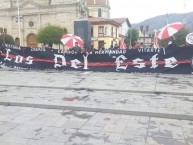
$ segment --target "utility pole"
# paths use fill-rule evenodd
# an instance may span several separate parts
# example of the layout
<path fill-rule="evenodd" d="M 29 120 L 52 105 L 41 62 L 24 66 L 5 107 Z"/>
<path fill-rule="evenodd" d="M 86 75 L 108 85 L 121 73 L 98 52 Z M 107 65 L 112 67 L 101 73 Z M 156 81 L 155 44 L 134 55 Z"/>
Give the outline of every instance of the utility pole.
<path fill-rule="evenodd" d="M 169 17 L 167 13 L 166 15 L 167 19 L 167 24 L 165 25 L 168 25 L 169 21 Z"/>
<path fill-rule="evenodd" d="M 186 25 L 186 0 L 184 0 L 184 13 L 183 20 L 183 24 Z"/>
<path fill-rule="evenodd" d="M 132 37 L 131 28 L 129 32 L 130 34 L 129 33 L 130 37 L 130 43 L 129 47 L 131 50 L 132 46 L 131 43 Z"/>
<path fill-rule="evenodd" d="M 21 40 L 21 36 L 20 31 L 21 27 L 20 29 L 20 13 L 19 4 L 18 0 L 17 1 L 17 14 L 18 20 L 18 24 L 19 38 L 20 42 L 19 43 L 20 45 Z"/>

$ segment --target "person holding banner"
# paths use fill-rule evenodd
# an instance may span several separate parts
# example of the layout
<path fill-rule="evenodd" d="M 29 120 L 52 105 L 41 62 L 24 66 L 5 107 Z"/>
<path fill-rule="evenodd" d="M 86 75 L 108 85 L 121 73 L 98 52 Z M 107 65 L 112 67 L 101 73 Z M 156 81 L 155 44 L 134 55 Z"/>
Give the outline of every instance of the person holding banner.
<path fill-rule="evenodd" d="M 173 42 L 171 41 L 169 41 L 167 47 L 165 48 L 169 48 L 173 47 Z"/>
<path fill-rule="evenodd" d="M 116 43 L 115 43 L 113 48 L 114 50 L 118 50 L 119 49 L 119 45 Z"/>
<path fill-rule="evenodd" d="M 82 51 L 81 47 L 78 46 L 78 42 L 75 42 L 75 46 L 70 49 L 76 52 L 81 53 Z"/>

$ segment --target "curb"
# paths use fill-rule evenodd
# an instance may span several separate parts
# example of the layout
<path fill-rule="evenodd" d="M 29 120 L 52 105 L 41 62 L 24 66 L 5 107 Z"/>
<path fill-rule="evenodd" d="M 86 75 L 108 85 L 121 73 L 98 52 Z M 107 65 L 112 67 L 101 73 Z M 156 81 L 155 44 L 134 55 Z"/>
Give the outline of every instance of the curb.
<path fill-rule="evenodd" d="M 166 113 L 150 112 L 131 111 L 126 110 L 110 109 L 102 108 L 98 108 L 92 107 L 94 108 L 86 107 L 70 106 L 54 105 L 36 104 L 26 103 L 8 102 L 0 102 L 0 105 L 9 106 L 27 107 L 39 108 L 44 109 L 53 109 L 66 110 L 79 111 L 96 112 L 107 113 L 118 114 L 127 115 L 140 116 L 151 117 L 164 118 L 171 119 L 184 120 L 188 120 L 193 121 L 193 115 L 175 114 Z"/>
<path fill-rule="evenodd" d="M 118 89 L 120 90 L 114 89 L 105 89 L 89 88 L 82 87 L 82 88 L 65 87 L 60 87 L 44 86 L 30 86 L 18 85 L 14 85 L 0 84 L 1 87 L 14 87 L 29 88 L 35 88 L 39 89 L 37 88 L 52 89 L 59 89 L 72 90 L 81 91 L 79 90 L 92 91 L 104 91 L 119 92 L 126 92 L 130 93 L 143 94 L 154 94 L 159 95 L 164 94 L 168 95 L 189 96 L 193 96 L 193 93 L 185 93 L 173 92 L 157 91 L 147 91 L 131 90 L 124 90 Z"/>

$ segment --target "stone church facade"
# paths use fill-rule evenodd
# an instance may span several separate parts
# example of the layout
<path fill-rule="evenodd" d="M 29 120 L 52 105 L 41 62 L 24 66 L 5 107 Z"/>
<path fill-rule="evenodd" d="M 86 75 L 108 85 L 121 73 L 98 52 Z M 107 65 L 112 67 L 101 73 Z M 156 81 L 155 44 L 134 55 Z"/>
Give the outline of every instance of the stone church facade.
<path fill-rule="evenodd" d="M 0 27 L 7 29 L 7 33 L 13 36 L 16 42 L 19 41 L 21 46 L 37 47 L 38 44 L 35 38 L 37 33 L 40 28 L 43 28 L 49 24 L 61 26 L 62 28 L 67 29 L 68 33 L 74 33 L 74 21 L 82 17 L 86 18 L 89 16 L 95 16 L 100 15 L 101 17 L 110 18 L 110 9 L 108 0 L 1 0 L 0 5 Z M 18 11 L 20 16 L 18 18 Z"/>

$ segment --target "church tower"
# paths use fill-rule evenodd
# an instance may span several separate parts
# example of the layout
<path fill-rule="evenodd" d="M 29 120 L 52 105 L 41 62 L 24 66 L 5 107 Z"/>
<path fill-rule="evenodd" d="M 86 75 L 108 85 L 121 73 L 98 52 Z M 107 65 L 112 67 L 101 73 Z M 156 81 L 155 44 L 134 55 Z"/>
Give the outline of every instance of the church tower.
<path fill-rule="evenodd" d="M 110 9 L 109 0 L 86 0 L 87 2 L 88 12 L 88 16 L 94 17 L 109 18 L 110 18 Z"/>

